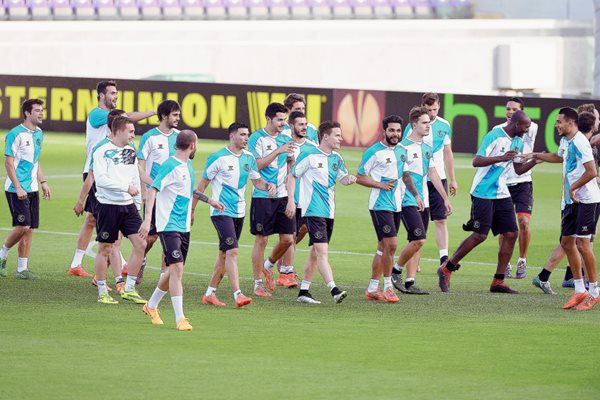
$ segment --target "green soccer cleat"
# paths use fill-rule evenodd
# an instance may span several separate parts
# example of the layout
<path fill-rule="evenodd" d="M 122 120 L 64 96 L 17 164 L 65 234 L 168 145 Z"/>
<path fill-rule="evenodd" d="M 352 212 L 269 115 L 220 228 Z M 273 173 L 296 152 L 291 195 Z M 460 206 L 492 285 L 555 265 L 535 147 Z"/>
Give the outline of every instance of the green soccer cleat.
<path fill-rule="evenodd" d="M 126 300 L 131 301 L 137 304 L 146 304 L 147 300 L 143 299 L 136 290 L 132 290 L 134 291 L 124 291 L 121 295 L 122 299 Z"/>
<path fill-rule="evenodd" d="M 118 301 L 115 300 L 106 292 L 104 293 L 98 297 L 98 302 L 100 303 L 112 305 L 114 304 L 118 304 Z"/>
<path fill-rule="evenodd" d="M 34 280 L 38 279 L 38 276 L 31 272 L 31 271 L 27 269 L 25 270 L 20 272 L 16 272 L 16 275 L 15 275 L 17 279 L 28 280 Z"/>
<path fill-rule="evenodd" d="M 0 258 L 0 276 L 2 277 L 6 277 L 7 275 L 6 265 L 7 259 L 5 258 Z"/>

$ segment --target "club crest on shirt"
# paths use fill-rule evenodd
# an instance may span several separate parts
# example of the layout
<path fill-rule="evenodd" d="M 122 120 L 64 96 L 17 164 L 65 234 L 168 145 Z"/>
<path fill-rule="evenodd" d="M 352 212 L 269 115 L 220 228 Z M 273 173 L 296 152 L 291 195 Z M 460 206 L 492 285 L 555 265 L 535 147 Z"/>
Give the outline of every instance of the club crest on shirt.
<path fill-rule="evenodd" d="M 402 154 L 400 157 L 400 159 L 402 162 L 406 162 L 407 158 L 406 155 Z"/>
<path fill-rule="evenodd" d="M 38 139 L 36 139 L 36 145 L 39 146 L 41 145 L 41 141 L 38 137 Z"/>
<path fill-rule="evenodd" d="M 247 164 L 244 164 L 243 169 L 247 172 L 249 172 L 250 168 L 249 164 L 245 163 Z"/>
<path fill-rule="evenodd" d="M 431 153 L 427 151 L 426 153 L 425 151 L 425 157 L 426 159 L 430 159 L 432 157 Z"/>
<path fill-rule="evenodd" d="M 444 136 L 444 132 L 443 130 L 439 130 L 438 133 L 438 137 L 440 137 L 440 138 Z"/>
<path fill-rule="evenodd" d="M 339 165 L 337 164 L 333 164 L 332 166 L 332 170 L 335 172 L 339 169 Z"/>

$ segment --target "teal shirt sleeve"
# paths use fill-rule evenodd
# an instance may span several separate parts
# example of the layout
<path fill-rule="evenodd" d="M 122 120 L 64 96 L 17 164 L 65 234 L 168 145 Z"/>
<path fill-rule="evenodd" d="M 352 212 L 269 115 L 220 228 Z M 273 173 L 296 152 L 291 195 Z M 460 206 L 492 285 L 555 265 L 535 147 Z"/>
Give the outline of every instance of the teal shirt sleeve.
<path fill-rule="evenodd" d="M 89 115 L 89 119 L 90 125 L 94 128 L 98 128 L 103 125 L 107 124 L 107 120 L 109 112 L 106 110 L 98 108 L 95 108 Z"/>

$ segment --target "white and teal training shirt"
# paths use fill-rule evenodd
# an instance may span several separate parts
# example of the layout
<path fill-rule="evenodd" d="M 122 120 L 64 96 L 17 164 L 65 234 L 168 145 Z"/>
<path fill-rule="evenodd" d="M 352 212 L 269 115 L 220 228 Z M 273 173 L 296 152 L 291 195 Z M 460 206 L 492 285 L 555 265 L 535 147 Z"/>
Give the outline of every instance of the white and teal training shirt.
<path fill-rule="evenodd" d="M 444 159 L 444 146 L 451 144 L 452 131 L 449 122 L 441 117 L 437 116 L 435 120 L 431 122 L 430 131 L 430 135 L 424 137 L 423 141 L 433 149 L 433 162 L 440 177 L 440 179 L 446 179 Z M 403 137 L 405 139 L 411 134 L 412 130 L 410 123 L 408 124 L 405 129 Z"/>
<path fill-rule="evenodd" d="M 300 154 L 306 151 L 310 148 L 318 146 L 312 141 L 306 138 L 303 143 L 299 145 L 296 143 L 293 154 L 295 160 L 298 160 Z M 300 181 L 296 180 L 295 190 L 294 194 L 294 198 L 295 204 L 298 204 L 299 198 L 300 185 Z"/>
<path fill-rule="evenodd" d="M 406 149 L 407 155 L 406 165 L 419 195 L 424 203 L 425 208 L 429 208 L 429 196 L 427 182 L 429 169 L 435 167 L 432 161 L 433 157 L 432 155 L 433 151 L 430 145 L 426 144 L 424 141 L 421 143 L 414 142 L 410 135 L 403 139 L 401 143 Z M 405 191 L 402 203 L 402 207 L 413 206 L 418 207 L 416 199 L 410 191 Z"/>
<path fill-rule="evenodd" d="M 510 197 L 510 193 L 506 184 L 506 178 L 513 161 L 504 161 L 506 162 L 497 163 L 484 167 L 478 167 L 473 182 L 470 192 L 472 196 L 485 199 L 500 199 Z M 484 136 L 476 156 L 491 157 L 500 156 L 511 150 L 515 150 L 520 154 L 523 149 L 523 140 L 516 136 L 512 139 L 501 126 L 494 129 Z"/>
<path fill-rule="evenodd" d="M 212 207 L 210 211 L 211 216 L 227 216 L 235 218 L 241 218 L 245 216 L 246 203 L 245 198 L 245 192 L 248 179 L 257 179 L 261 178 L 255 158 L 250 152 L 243 150 L 241 154 L 235 154 L 226 147 L 213 154 L 208 158 L 206 166 L 203 173 L 203 178 L 211 181 L 212 189 L 212 199 L 220 202 L 225 205 L 225 209 L 222 213 Z"/>
<path fill-rule="evenodd" d="M 585 170 L 584 164 L 590 161 L 594 161 L 592 150 L 589 140 L 581 132 L 577 132 L 574 137 L 569 140 L 565 137 L 562 137 L 560 143 L 557 155 L 563 158 L 563 190 L 561 204 L 561 209 L 564 209 L 565 204 L 573 204 L 570 194 L 570 187 L 584 174 Z M 592 179 L 574 192 L 578 201 L 584 204 L 596 203 L 600 203 L 600 189 L 595 179 Z"/>
<path fill-rule="evenodd" d="M 312 147 L 301 153 L 293 168 L 292 173 L 296 178 L 300 180 L 300 187 L 298 208 L 301 208 L 303 217 L 320 217 L 333 219 L 335 212 L 335 186 L 336 182 L 349 175 L 344 162 L 340 154 L 334 151 L 329 154 L 325 153 L 319 147 Z"/>
<path fill-rule="evenodd" d="M 146 132 L 141 139 L 137 155 L 138 159 L 146 161 L 145 170 L 153 180 L 154 179 L 162 163 L 170 157 L 175 155 L 176 151 L 175 144 L 179 130 L 173 130 L 170 134 L 166 134 L 159 130 L 157 126 Z"/>
<path fill-rule="evenodd" d="M 269 155 L 284 144 L 292 140 L 290 136 L 279 133 L 274 136 L 268 134 L 265 130 L 261 128 L 250 135 L 248 146 L 249 151 L 253 154 L 256 159 L 264 158 Z M 287 173 L 287 152 L 279 155 L 268 165 L 259 171 L 261 176 L 266 182 L 271 183 L 277 186 L 277 192 L 274 198 L 282 198 L 288 196 L 287 189 L 285 184 Z M 268 198 L 268 192 L 254 188 L 252 198 Z"/>
<path fill-rule="evenodd" d="M 92 158 L 92 151 L 100 141 L 110 135 L 110 129 L 107 124 L 107 122 L 109 111 L 98 107 L 95 107 L 88 115 L 86 123 L 86 159 L 83 172 L 86 173 L 89 171 L 90 165 Z"/>
<path fill-rule="evenodd" d="M 190 232 L 191 226 L 191 216 L 192 200 L 194 189 L 194 173 L 191 160 L 184 162 L 173 156 L 169 158 L 161 165 L 151 186 L 158 191 L 155 203 L 156 226 L 157 232 L 179 232 L 183 233 Z"/>
<path fill-rule="evenodd" d="M 529 130 L 524 134 L 522 138 L 523 142 L 523 148 L 522 153 L 525 154 L 532 153 L 533 151 L 538 129 L 538 125 L 532 121 Z M 532 182 L 532 169 L 521 175 L 519 175 L 514 171 L 514 166 L 511 162 L 509 169 L 506 180 L 507 185 L 514 185 L 519 183 L 528 182 Z M 508 124 L 508 121 L 504 123 L 496 126 L 495 125 L 494 129 L 504 127 Z"/>
<path fill-rule="evenodd" d="M 309 122 L 307 125 L 306 138 L 314 143 L 318 145 L 319 144 L 318 131 L 316 127 L 311 123 Z M 291 131 L 291 129 L 288 123 L 286 123 L 282 132 L 284 134 L 291 137 L 292 136 Z"/>
<path fill-rule="evenodd" d="M 407 150 L 401 144 L 391 147 L 386 145 L 380 141 L 367 149 L 364 153 L 358 169 L 359 175 L 368 176 L 378 182 L 384 183 L 392 181 L 397 181 L 393 190 L 387 191 L 375 188 L 371 188 L 369 200 L 369 210 L 399 212 L 401 210 L 405 187 L 401 180 L 404 172 L 408 171 L 407 158 Z"/>
<path fill-rule="evenodd" d="M 30 131 L 22 123 L 9 131 L 5 139 L 5 155 L 14 158 L 13 164 L 15 168 L 16 176 L 22 187 L 28 193 L 39 191 L 38 185 L 37 176 L 39 162 L 39 158 L 43 142 L 43 135 L 42 131 L 38 126 L 34 131 Z M 16 189 L 8 175 L 5 180 L 5 191 L 9 192 L 16 193 Z"/>

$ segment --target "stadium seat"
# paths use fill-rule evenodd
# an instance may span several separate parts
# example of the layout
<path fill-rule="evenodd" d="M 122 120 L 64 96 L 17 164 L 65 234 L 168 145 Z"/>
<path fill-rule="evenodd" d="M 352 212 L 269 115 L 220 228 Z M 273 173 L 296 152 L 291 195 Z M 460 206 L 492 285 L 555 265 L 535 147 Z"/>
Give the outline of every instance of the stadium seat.
<path fill-rule="evenodd" d="M 9 19 L 29 19 L 30 17 L 29 10 L 24 0 L 5 0 L 5 5 Z"/>
<path fill-rule="evenodd" d="M 2 0 L 0 0 L 0 21 L 6 19 L 7 15 L 6 13 L 6 9 L 4 5 L 4 1 Z"/>
<path fill-rule="evenodd" d="M 332 17 L 332 13 L 330 4 L 328 0 L 307 0 L 311 7 L 311 12 L 313 19 L 329 19 Z"/>
<path fill-rule="evenodd" d="M 76 18 L 80 20 L 91 19 L 96 19 L 96 8 L 94 0 L 72 0 L 72 4 L 73 8 Z M 114 7 L 111 8 L 114 10 Z"/>
<path fill-rule="evenodd" d="M 99 19 L 114 19 L 118 18 L 118 11 L 114 2 L 114 0 L 94 0 L 96 11 Z"/>
<path fill-rule="evenodd" d="M 311 10 L 310 5 L 307 0 L 289 0 L 290 11 L 292 19 L 311 19 Z"/>
<path fill-rule="evenodd" d="M 394 12 L 395 17 L 403 19 L 413 18 L 414 14 L 413 13 L 413 6 L 409 0 L 389 0 Z"/>
<path fill-rule="evenodd" d="M 158 2 L 161 9 L 162 16 L 166 19 L 182 19 L 182 8 L 178 0 L 159 0 Z"/>
<path fill-rule="evenodd" d="M 225 4 L 223 0 L 205 0 L 205 7 L 206 17 L 209 19 L 225 19 L 227 16 L 227 10 Z"/>
<path fill-rule="evenodd" d="M 227 14 L 230 19 L 248 19 L 248 9 L 247 5 L 246 0 L 225 0 L 225 7 L 227 10 Z"/>
<path fill-rule="evenodd" d="M 74 12 L 69 0 L 50 0 L 50 5 L 54 19 L 73 19 L 73 12 Z"/>
<path fill-rule="evenodd" d="M 162 14 L 161 7 L 158 0 L 138 0 L 138 5 L 139 9 L 142 19 L 151 20 L 162 19 Z"/>
<path fill-rule="evenodd" d="M 269 12 L 272 19 L 289 19 L 290 13 L 290 3 L 286 0 L 270 0 L 269 5 Z"/>
<path fill-rule="evenodd" d="M 48 19 L 52 18 L 51 8 L 50 7 L 49 0 L 26 0 L 26 4 L 30 10 L 30 12 L 32 19 L 37 20 L 44 19 Z"/>
<path fill-rule="evenodd" d="M 330 0 L 330 4 L 333 16 L 336 19 L 351 19 L 353 15 L 352 4 L 351 6 L 350 0 Z"/>
<path fill-rule="evenodd" d="M 410 2 L 413 8 L 414 17 L 419 18 L 426 18 L 426 19 L 434 17 L 434 9 L 431 0 L 411 0 Z"/>
<path fill-rule="evenodd" d="M 205 9 L 202 0 L 181 0 L 181 6 L 184 14 L 186 18 L 191 19 L 201 19 L 205 17 Z"/>
<path fill-rule="evenodd" d="M 474 9 L 473 0 L 450 0 L 454 10 L 454 18 L 474 18 Z"/>
<path fill-rule="evenodd" d="M 269 19 L 269 3 L 265 0 L 248 0 L 248 14 L 250 19 Z"/>
<path fill-rule="evenodd" d="M 120 14 L 121 19 L 139 19 L 140 15 L 140 11 L 138 5 L 135 0 L 115 0 L 115 4 L 119 11 L 119 16 Z"/>
<path fill-rule="evenodd" d="M 369 19 L 374 17 L 373 12 L 372 0 L 349 0 L 352 7 L 354 17 L 358 19 Z"/>
<path fill-rule="evenodd" d="M 394 10 L 389 0 L 373 0 L 373 13 L 376 18 L 386 19 L 394 17 Z"/>

